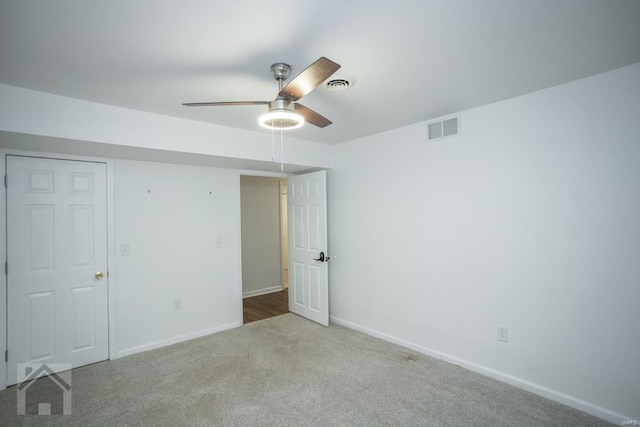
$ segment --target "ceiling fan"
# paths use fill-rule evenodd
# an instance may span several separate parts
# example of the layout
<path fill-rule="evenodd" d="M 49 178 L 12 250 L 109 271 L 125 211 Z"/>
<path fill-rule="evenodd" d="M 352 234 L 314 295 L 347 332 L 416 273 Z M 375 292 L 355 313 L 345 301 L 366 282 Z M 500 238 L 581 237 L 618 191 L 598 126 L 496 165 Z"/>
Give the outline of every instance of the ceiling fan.
<path fill-rule="evenodd" d="M 322 128 L 333 123 L 318 113 L 299 103 L 297 101 L 312 91 L 342 66 L 322 56 L 299 74 L 283 88 L 283 83 L 291 75 L 291 66 L 285 63 L 276 63 L 271 66 L 271 73 L 278 82 L 279 92 L 275 100 L 271 101 L 249 101 L 215 102 L 183 103 L 187 106 L 231 106 L 254 105 L 268 105 L 269 109 L 267 113 L 259 117 L 259 124 L 266 128 L 280 130 L 294 129 L 300 127 L 306 122 Z"/>

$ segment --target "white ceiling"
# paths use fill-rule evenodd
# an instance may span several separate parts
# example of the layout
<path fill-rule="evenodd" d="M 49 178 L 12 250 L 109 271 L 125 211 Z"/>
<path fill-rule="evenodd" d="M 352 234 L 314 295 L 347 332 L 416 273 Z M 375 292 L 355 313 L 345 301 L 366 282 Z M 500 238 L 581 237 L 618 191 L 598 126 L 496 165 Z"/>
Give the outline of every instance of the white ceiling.
<path fill-rule="evenodd" d="M 322 55 L 343 65 L 336 75 L 354 76 L 358 83 L 348 91 L 334 93 L 319 87 L 300 102 L 335 122 L 323 130 L 310 125 L 289 132 L 292 137 L 334 144 L 501 100 L 505 92 L 521 95 L 640 61 L 640 0 L 235 0 L 95 0 L 0 0 L 0 83 L 139 110 L 259 131 L 257 119 L 267 106 L 217 107 L 187 108 L 182 102 L 253 100 L 272 100 L 277 92 L 277 84 L 270 74 L 270 65 L 277 61 L 291 64 L 294 76 Z"/>

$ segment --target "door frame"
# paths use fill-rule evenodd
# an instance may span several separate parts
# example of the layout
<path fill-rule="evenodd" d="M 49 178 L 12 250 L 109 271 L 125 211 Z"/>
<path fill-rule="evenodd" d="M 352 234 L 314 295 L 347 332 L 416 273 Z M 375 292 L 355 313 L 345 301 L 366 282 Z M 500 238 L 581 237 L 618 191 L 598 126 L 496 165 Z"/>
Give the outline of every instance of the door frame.
<path fill-rule="evenodd" d="M 0 177 L 2 181 L 6 173 L 6 155 L 13 155 L 27 157 L 37 157 L 58 160 L 97 162 L 106 164 L 107 204 L 107 252 L 108 286 L 107 294 L 108 302 L 108 350 L 109 360 L 117 360 L 117 354 L 115 342 L 116 333 L 115 314 L 116 277 L 115 270 L 115 239 L 113 163 L 113 159 L 107 158 L 35 151 L 28 151 L 0 148 Z M 0 390 L 7 389 L 7 363 L 4 357 L 7 347 L 7 335 L 8 329 L 6 312 L 7 308 L 7 278 L 6 274 L 0 274 L 0 306 L 4 315 L 0 315 Z M 2 192 L 0 200 L 0 242 L 0 265 L 7 259 L 7 242 L 6 229 L 7 225 L 6 210 L 6 187 L 1 184 Z"/>

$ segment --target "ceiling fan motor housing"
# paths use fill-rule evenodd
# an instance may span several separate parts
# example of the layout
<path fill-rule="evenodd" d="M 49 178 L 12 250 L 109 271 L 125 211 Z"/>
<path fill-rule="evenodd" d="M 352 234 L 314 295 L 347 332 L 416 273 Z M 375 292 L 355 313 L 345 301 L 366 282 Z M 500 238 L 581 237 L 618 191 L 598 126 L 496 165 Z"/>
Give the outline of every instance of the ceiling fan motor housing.
<path fill-rule="evenodd" d="M 278 98 L 269 102 L 269 111 L 287 111 L 294 112 L 294 102 L 283 98 Z"/>
<path fill-rule="evenodd" d="M 304 123 L 304 118 L 295 112 L 294 102 L 283 98 L 278 98 L 269 102 L 269 112 L 259 118 L 259 123 L 264 127 L 281 130 L 293 129 L 301 127 Z"/>

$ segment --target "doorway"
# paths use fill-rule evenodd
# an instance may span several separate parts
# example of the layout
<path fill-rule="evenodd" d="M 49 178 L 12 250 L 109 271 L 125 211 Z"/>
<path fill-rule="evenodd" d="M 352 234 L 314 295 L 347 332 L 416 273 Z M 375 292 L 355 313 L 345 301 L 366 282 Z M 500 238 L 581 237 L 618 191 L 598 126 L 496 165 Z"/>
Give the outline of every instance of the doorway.
<path fill-rule="evenodd" d="M 241 195 L 242 273 L 243 324 L 287 313 L 289 312 L 288 279 L 287 189 L 287 182 L 285 178 L 279 178 L 241 175 L 240 179 Z"/>

